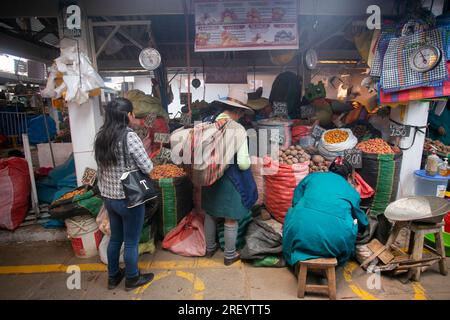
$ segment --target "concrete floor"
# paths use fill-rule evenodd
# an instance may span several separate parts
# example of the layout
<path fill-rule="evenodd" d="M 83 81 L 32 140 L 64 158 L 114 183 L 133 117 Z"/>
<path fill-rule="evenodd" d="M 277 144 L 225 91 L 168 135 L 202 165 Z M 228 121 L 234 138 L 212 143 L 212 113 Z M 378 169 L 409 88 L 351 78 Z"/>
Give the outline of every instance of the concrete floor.
<path fill-rule="evenodd" d="M 146 254 L 140 257 L 140 268 L 155 273 L 155 280 L 148 286 L 129 292 L 125 292 L 123 282 L 117 289 L 110 291 L 106 290 L 107 275 L 105 266 L 101 263 L 99 258 L 85 259 L 75 258 L 69 241 L 55 241 L 51 242 L 35 242 L 12 244 L 0 244 L 0 299 L 127 299 L 131 300 L 162 299 L 227 299 L 297 299 L 297 281 L 293 273 L 286 268 L 256 268 L 244 263 L 237 263 L 228 267 L 223 266 L 223 254 L 219 251 L 212 259 L 180 257 L 158 248 L 154 255 Z M 423 273 L 420 283 L 402 283 L 400 278 L 381 277 L 379 289 L 371 289 L 370 283 L 374 283 L 374 275 L 366 273 L 354 261 L 337 269 L 337 299 L 450 299 L 450 276 L 441 276 L 436 265 Z M 79 265 L 82 271 L 80 289 L 69 290 L 66 283 L 70 274 L 65 273 L 68 265 Z M 325 299 L 319 295 L 307 295 L 305 299 Z M 450 258 L 447 263 L 450 267 Z"/>

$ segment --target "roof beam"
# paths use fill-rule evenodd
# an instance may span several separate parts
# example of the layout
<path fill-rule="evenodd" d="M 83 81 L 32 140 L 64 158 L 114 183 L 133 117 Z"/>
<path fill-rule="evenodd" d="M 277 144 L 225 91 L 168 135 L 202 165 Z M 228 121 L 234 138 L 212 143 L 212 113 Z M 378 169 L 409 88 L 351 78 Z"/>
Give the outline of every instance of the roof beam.
<path fill-rule="evenodd" d="M 183 14 L 182 0 L 155 0 L 151 1 L 145 0 L 129 0 L 125 1 L 111 0 L 79 0 L 89 16 L 119 16 L 142 15 L 162 15 Z M 383 15 L 390 15 L 394 13 L 395 1 L 377 0 L 360 0 L 356 1 L 352 0 L 323 0 L 319 1 L 315 0 L 298 0 L 298 11 L 299 15 L 339 15 L 343 16 L 360 15 L 366 15 L 366 10 L 369 5 L 379 5 Z M 24 0 L 15 0 L 13 1 L 3 1 L 0 13 L 0 17 L 57 17 L 59 9 L 59 0 L 34 1 Z"/>
<path fill-rule="evenodd" d="M 92 22 L 93 27 L 97 27 L 116 26 L 126 26 L 145 25 L 150 25 L 152 21 L 148 20 L 125 20 L 127 21 L 119 20 L 111 20 L 107 19 L 107 21 L 98 21 Z"/>
<path fill-rule="evenodd" d="M 97 58 L 104 49 L 113 36 L 119 31 L 120 25 L 116 25 L 115 27 L 107 37 L 101 45 L 96 53 L 95 54 Z"/>
<path fill-rule="evenodd" d="M 141 50 L 145 47 L 140 43 L 137 41 L 126 32 L 123 30 L 118 30 L 118 33 L 129 41 Z M 105 21 L 109 23 L 113 23 L 115 21 L 111 21 L 109 18 L 105 17 L 102 17 Z M 150 23 L 152 22 L 148 21 L 146 22 L 150 22 Z"/>
<path fill-rule="evenodd" d="M 255 65 L 257 67 L 275 67 L 280 68 L 279 66 L 275 66 L 268 58 L 261 57 L 256 59 L 248 58 L 237 58 L 232 61 L 220 59 L 207 59 L 205 67 L 212 66 L 224 66 L 225 63 L 233 66 L 251 66 Z M 132 60 L 98 60 L 98 67 L 101 72 L 124 70 L 143 70 L 139 63 L 138 59 Z M 359 60 L 360 58 L 359 53 L 355 50 L 318 50 L 318 58 L 324 60 L 328 59 L 337 60 Z M 180 59 L 166 59 L 164 63 L 167 68 L 186 68 L 185 58 Z M 193 56 L 191 60 L 191 64 L 192 68 L 202 68 L 202 58 Z M 290 66 L 296 66 L 296 59 L 293 59 L 289 65 Z"/>
<path fill-rule="evenodd" d="M 56 48 L 52 48 L 49 46 L 45 46 L 21 39 L 16 36 L 10 35 L 4 32 L 0 32 L 0 46 L 2 53 L 5 53 L 18 56 L 29 59 L 46 63 L 49 63 L 59 55 L 59 50 Z"/>

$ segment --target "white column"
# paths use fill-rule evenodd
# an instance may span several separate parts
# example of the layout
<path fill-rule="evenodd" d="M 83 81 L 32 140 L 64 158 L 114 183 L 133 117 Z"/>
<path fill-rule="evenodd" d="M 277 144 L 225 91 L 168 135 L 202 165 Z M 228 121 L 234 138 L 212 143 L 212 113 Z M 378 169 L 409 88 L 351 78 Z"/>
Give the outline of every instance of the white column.
<path fill-rule="evenodd" d="M 87 167 L 97 170 L 94 154 L 94 140 L 96 134 L 103 123 L 103 118 L 100 112 L 99 97 L 92 97 L 85 103 L 81 105 L 74 103 L 69 103 L 68 106 L 73 150 L 76 170 L 77 182 L 80 187 L 81 181 L 84 172 Z M 81 37 L 77 38 L 80 51 L 88 55 L 92 61 L 91 53 L 96 50 L 92 50 L 89 32 L 87 14 L 81 6 Z M 60 25 L 65 21 L 59 21 Z"/>
<path fill-rule="evenodd" d="M 425 138 L 425 134 L 417 132 L 414 144 L 410 149 L 403 151 L 403 156 L 400 174 L 400 180 L 397 198 L 400 198 L 414 195 L 414 171 L 420 169 L 421 162 Z M 399 107 L 392 109 L 391 116 L 392 119 L 398 122 L 406 125 L 421 126 L 425 126 L 427 123 L 429 106 L 429 102 L 412 101 L 405 108 Z M 407 148 L 411 145 L 414 138 L 414 128 L 412 128 L 410 137 L 402 138 L 398 147 Z M 421 130 L 425 132 L 425 128 Z"/>

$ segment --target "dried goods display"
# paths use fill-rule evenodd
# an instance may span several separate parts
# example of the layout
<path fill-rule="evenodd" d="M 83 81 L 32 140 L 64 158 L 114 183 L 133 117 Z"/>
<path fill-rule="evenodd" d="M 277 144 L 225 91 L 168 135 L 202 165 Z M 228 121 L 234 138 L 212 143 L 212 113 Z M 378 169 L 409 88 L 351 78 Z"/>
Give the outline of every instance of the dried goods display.
<path fill-rule="evenodd" d="M 329 169 L 330 162 L 326 161 L 322 156 L 318 155 L 314 155 L 313 157 L 312 155 L 312 161 L 310 162 L 309 169 L 310 173 L 317 172 L 327 172 L 329 171 L 328 167 Z"/>
<path fill-rule="evenodd" d="M 324 138 L 327 143 L 333 144 L 337 143 L 341 143 L 347 140 L 349 136 L 348 132 L 342 130 L 336 129 L 335 130 L 331 130 L 327 131 L 324 135 Z"/>
<path fill-rule="evenodd" d="M 355 147 L 362 151 L 366 153 L 377 154 L 392 154 L 396 153 L 392 147 L 386 142 L 382 139 L 378 138 L 374 139 L 371 139 L 360 143 Z"/>
<path fill-rule="evenodd" d="M 288 148 L 281 148 L 279 151 L 279 157 L 278 159 L 280 164 L 286 164 L 291 165 L 299 163 L 303 163 L 308 161 L 312 158 L 311 157 L 301 146 L 291 146 Z"/>
<path fill-rule="evenodd" d="M 359 139 L 364 136 L 367 132 L 368 130 L 366 126 L 364 125 L 357 125 L 351 129 L 354 135 Z"/>
<path fill-rule="evenodd" d="M 438 153 L 446 154 L 450 154 L 450 146 L 447 146 L 440 141 L 438 140 L 434 140 L 427 138 L 425 140 L 424 150 L 431 151 L 433 148 L 434 147 Z"/>
<path fill-rule="evenodd" d="M 181 177 L 186 175 L 185 171 L 181 168 L 175 165 L 171 164 L 163 164 L 165 165 L 161 165 L 155 166 L 150 175 L 151 179 L 158 180 L 158 179 L 167 178 L 174 178 Z"/>
<path fill-rule="evenodd" d="M 78 195 L 84 194 L 86 191 L 86 189 L 78 189 L 80 190 L 75 190 L 67 193 L 63 195 L 63 196 L 58 199 L 58 201 L 66 200 L 74 197 Z"/>

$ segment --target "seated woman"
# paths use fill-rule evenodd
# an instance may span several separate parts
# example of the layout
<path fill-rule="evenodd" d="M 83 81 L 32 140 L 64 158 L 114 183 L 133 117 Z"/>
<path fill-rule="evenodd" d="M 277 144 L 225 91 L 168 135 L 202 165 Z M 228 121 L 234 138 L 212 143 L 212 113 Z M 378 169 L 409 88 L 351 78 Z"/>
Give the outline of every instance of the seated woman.
<path fill-rule="evenodd" d="M 360 195 L 349 182 L 352 176 L 353 169 L 350 163 L 341 157 L 337 157 L 330 166 L 330 172 L 322 173 L 313 173 L 304 178 L 294 191 L 293 203 L 286 216 L 283 231 L 283 255 L 289 265 L 294 266 L 300 261 L 321 258 L 331 258 L 335 257 L 340 265 L 345 264 L 354 253 L 355 249 L 355 243 L 358 231 L 362 231 L 368 224 L 368 220 L 365 214 L 360 208 Z"/>

